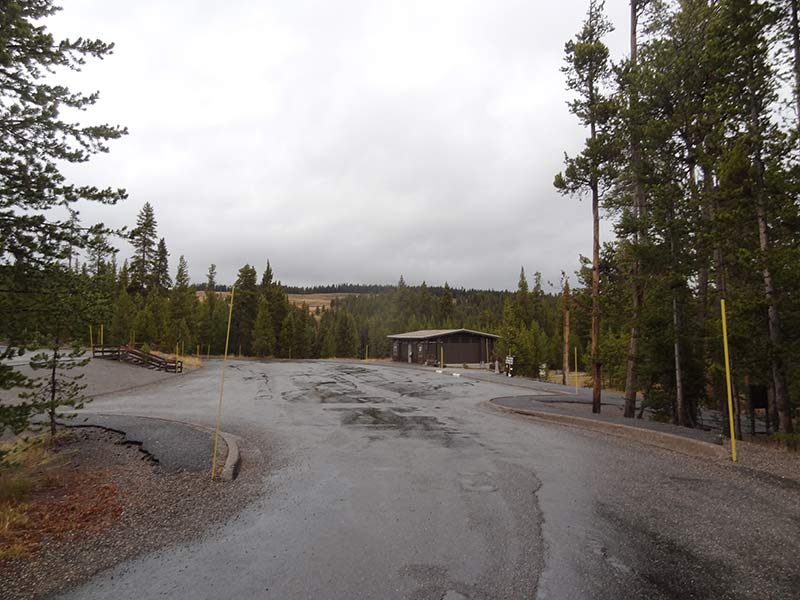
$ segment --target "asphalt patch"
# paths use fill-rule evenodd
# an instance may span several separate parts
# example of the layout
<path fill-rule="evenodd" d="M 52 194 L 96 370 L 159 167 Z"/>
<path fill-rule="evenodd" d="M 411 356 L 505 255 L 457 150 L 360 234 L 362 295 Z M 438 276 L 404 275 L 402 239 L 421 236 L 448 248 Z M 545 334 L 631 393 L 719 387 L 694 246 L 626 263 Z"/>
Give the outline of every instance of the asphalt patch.
<path fill-rule="evenodd" d="M 361 409 L 346 410 L 342 416 L 342 425 L 363 425 L 389 429 L 396 429 L 402 431 L 440 431 L 444 429 L 444 425 L 435 417 L 431 416 L 411 415 L 404 415 L 390 409 L 384 409 L 372 407 Z"/>

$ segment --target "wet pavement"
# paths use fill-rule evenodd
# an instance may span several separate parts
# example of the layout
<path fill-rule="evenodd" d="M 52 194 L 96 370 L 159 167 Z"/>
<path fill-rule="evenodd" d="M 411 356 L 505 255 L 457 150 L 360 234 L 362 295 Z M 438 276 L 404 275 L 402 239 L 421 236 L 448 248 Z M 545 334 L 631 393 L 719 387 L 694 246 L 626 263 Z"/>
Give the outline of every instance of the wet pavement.
<path fill-rule="evenodd" d="M 72 598 L 207 598 L 344 599 L 367 598 L 453 599 L 540 598 L 794 598 L 800 584 L 795 558 L 800 550 L 800 496 L 797 489 L 761 481 L 722 462 L 694 459 L 595 433 L 539 423 L 497 412 L 484 404 L 492 398 L 533 394 L 505 383 L 382 364 L 324 361 L 258 363 L 233 361 L 227 366 L 222 428 L 257 446 L 259 437 L 268 436 L 276 450 L 261 498 L 224 526 L 194 542 L 124 563 L 66 595 Z M 95 399 L 88 410 L 104 414 L 144 415 L 212 425 L 216 414 L 221 363 L 213 361 L 206 368 L 147 388 Z"/>

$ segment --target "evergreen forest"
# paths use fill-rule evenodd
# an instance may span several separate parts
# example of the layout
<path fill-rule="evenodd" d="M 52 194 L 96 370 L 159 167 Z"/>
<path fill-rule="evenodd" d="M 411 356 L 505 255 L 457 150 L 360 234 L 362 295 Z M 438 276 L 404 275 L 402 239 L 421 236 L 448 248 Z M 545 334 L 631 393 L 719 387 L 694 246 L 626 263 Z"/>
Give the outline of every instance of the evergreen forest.
<path fill-rule="evenodd" d="M 641 416 L 644 406 L 656 417 L 693 427 L 703 406 L 726 412 L 721 303 L 726 301 L 734 393 L 744 399 L 751 384 L 767 386 L 779 430 L 790 434 L 800 391 L 800 45 L 797 0 L 631 1 L 630 49 L 624 59 L 613 60 L 605 39 L 613 29 L 600 0 L 590 0 L 586 18 L 564 49 L 564 80 L 573 97 L 567 109 L 587 138 L 579 153 L 564 156 L 563 169 L 553 180 L 565 203 L 584 200 L 593 217 L 592 256 L 576 258 L 575 270 L 545 290 L 538 272 L 529 277 L 523 268 L 512 292 L 407 284 L 401 275 L 396 285 L 346 284 L 300 288 L 283 287 L 266 258 L 241 266 L 235 281 L 218 282 L 215 264 L 209 265 L 205 282 L 190 282 L 187 257 L 170 255 L 168 241 L 159 236 L 155 208 L 146 202 L 136 221 L 123 231 L 81 222 L 78 201 L 112 204 L 126 200 L 126 190 L 74 185 L 61 172 L 61 164 L 85 162 L 128 132 L 123 126 L 74 124 L 59 117 L 59 108 L 89 109 L 97 98 L 53 85 L 42 74 L 56 67 L 78 68 L 86 58 L 103 58 L 113 47 L 96 39 L 57 43 L 37 20 L 56 11 L 50 2 L 18 3 L 19 12 L 4 12 L 3 34 L 16 42 L 0 49 L 0 130 L 0 291 L 1 387 L 8 389 L 25 382 L 9 361 L 27 348 L 89 343 L 89 328 L 107 344 L 135 344 L 163 352 L 220 356 L 224 352 L 231 286 L 234 290 L 229 354 L 288 359 L 390 357 L 389 334 L 422 329 L 467 328 L 501 335 L 497 356 L 515 355 L 517 374 L 537 376 L 541 365 L 562 370 L 577 348 L 579 368 L 592 374 L 597 411 L 603 386 L 625 392 L 627 417 Z M 289 293 L 348 293 L 323 310 L 290 303 Z M 600 240 L 600 219 L 613 224 L 614 239 Z M 13 409 L 3 408 L 3 423 L 13 422 Z M 118 251 L 131 257 L 119 264 Z M 537 257 L 517 257 L 521 265 Z"/>

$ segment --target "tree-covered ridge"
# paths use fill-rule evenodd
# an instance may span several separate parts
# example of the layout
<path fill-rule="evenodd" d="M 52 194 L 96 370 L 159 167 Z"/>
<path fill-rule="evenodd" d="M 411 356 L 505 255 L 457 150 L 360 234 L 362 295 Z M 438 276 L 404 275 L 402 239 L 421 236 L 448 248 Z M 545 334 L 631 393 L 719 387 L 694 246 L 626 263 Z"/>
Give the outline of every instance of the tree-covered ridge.
<path fill-rule="evenodd" d="M 89 324 L 104 327 L 104 343 L 145 345 L 161 351 L 218 355 L 224 351 L 231 286 L 236 290 L 231 322 L 230 353 L 243 356 L 290 358 L 359 357 L 388 358 L 391 352 L 390 334 L 418 329 L 465 328 L 503 334 L 500 351 L 517 354 L 521 372 L 535 372 L 541 362 L 557 363 L 559 338 L 558 298 L 543 291 L 538 273 L 530 290 L 523 269 L 517 292 L 452 288 L 446 282 L 441 286 L 408 286 L 402 277 L 396 286 L 379 286 L 382 291 L 349 295 L 333 300 L 329 309 L 321 308 L 311 312 L 305 304 L 297 306 L 289 302 L 286 288 L 276 280 L 269 260 L 261 272 L 248 263 L 240 268 L 236 280 L 229 286 L 218 284 L 215 264 L 210 266 L 205 284 L 193 284 L 189 281 L 187 260 L 181 255 L 171 276 L 166 240 L 159 235 L 153 206 L 145 204 L 128 236 L 133 258 L 119 266 L 112 243 L 98 235 L 89 260 L 81 264 L 76 260 L 69 272 L 81 290 L 87 306 L 81 319 L 68 320 L 69 336 L 74 339 L 87 340 Z M 44 325 L 35 312 L 0 331 L 3 336 L 15 335 L 15 331 L 42 332 Z M 148 248 L 151 260 L 146 260 L 141 248 Z M 359 289 L 358 284 L 346 284 L 347 289 Z"/>
<path fill-rule="evenodd" d="M 625 391 L 627 417 L 647 406 L 659 416 L 692 427 L 702 405 L 726 410 L 719 301 L 727 299 L 734 393 L 744 397 L 750 384 L 767 386 L 783 432 L 790 432 L 800 390 L 800 47 L 796 0 L 761 2 L 739 0 L 631 1 L 630 56 L 615 63 L 603 41 L 611 29 L 599 0 L 590 0 L 586 21 L 566 45 L 564 74 L 574 96 L 568 107 L 587 134 L 585 146 L 569 157 L 553 183 L 563 194 L 590 197 L 593 220 L 592 256 L 578 264 L 577 281 L 562 281 L 563 293 L 544 292 L 538 274 L 529 280 L 523 269 L 515 292 L 427 286 L 355 284 L 286 288 L 275 278 L 270 264 L 242 265 L 235 282 L 219 282 L 212 264 L 205 283 L 190 283 L 188 262 L 182 255 L 171 270 L 167 240 L 159 236 L 155 209 L 147 203 L 126 234 L 132 259 L 118 265 L 114 236 L 101 225 L 83 225 L 75 208 L 80 199 L 112 204 L 125 197 L 125 191 L 73 185 L 59 169 L 64 163 L 85 161 L 125 131 L 120 127 L 69 123 L 60 116 L 64 109 L 88 109 L 97 99 L 54 84 L 60 68 L 79 69 L 85 59 L 108 56 L 112 46 L 99 41 L 53 39 L 40 22 L 56 10 L 48 0 L 11 2 L 0 15 L 0 336 L 7 344 L 0 358 L 0 389 L 26 383 L 8 362 L 25 346 L 60 347 L 72 340 L 88 340 L 88 327 L 102 325 L 106 343 L 138 343 L 169 351 L 223 353 L 229 301 L 221 292 L 236 286 L 230 349 L 235 354 L 292 358 L 390 356 L 389 334 L 419 329 L 464 327 L 499 334 L 498 355 L 515 354 L 518 374 L 536 374 L 541 363 L 560 369 L 569 359 L 569 348 L 579 349 L 579 368 L 593 371 L 597 409 L 601 384 Z M 353 293 L 314 313 L 289 303 L 287 293 Z M 615 239 L 599 239 L 599 218 L 612 220 Z M 16 423 L 17 414 L 1 406 L 3 419 Z"/>
<path fill-rule="evenodd" d="M 242 265 L 232 286 L 218 284 L 215 264 L 210 266 L 205 284 L 193 284 L 189 281 L 187 260 L 180 255 L 173 277 L 166 242 L 159 234 L 153 206 L 145 204 L 128 236 L 133 259 L 118 266 L 114 244 L 99 234 L 95 238 L 89 259 L 82 263 L 76 260 L 68 271 L 85 305 L 79 318 L 66 319 L 67 338 L 88 341 L 88 326 L 103 327 L 105 344 L 145 344 L 152 349 L 189 354 L 220 355 L 224 350 L 231 286 L 236 290 L 231 322 L 229 352 L 242 356 L 292 358 L 361 357 L 385 358 L 391 356 L 390 334 L 420 329 L 467 328 L 503 335 L 497 350 L 516 355 L 520 373 L 536 373 L 540 364 L 557 365 L 561 340 L 558 296 L 544 292 L 537 272 L 530 290 L 522 269 L 516 292 L 451 288 L 446 281 L 442 286 L 408 286 L 402 276 L 396 286 L 380 286 L 380 292 L 352 294 L 333 300 L 330 307 L 310 311 L 305 304 L 296 306 L 289 302 L 286 288 L 276 279 L 268 260 L 261 273 L 251 264 Z M 48 326 L 35 311 L 3 326 L 0 336 L 44 333 Z M 376 286 L 344 285 L 345 289 L 372 289 Z"/>

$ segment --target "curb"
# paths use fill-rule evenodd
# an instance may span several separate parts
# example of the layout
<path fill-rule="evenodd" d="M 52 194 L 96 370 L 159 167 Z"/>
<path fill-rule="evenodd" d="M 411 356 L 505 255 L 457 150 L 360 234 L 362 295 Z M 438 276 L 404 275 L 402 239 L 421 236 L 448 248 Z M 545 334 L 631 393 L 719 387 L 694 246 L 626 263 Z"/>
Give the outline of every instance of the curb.
<path fill-rule="evenodd" d="M 241 455 L 239 450 L 238 437 L 220 430 L 219 435 L 223 440 L 227 446 L 227 452 L 226 459 L 219 477 L 224 481 L 232 481 L 238 476 L 241 464 Z"/>
<path fill-rule="evenodd" d="M 518 414 L 549 422 L 595 431 L 629 439 L 648 445 L 701 458 L 723 459 L 728 457 L 728 453 L 723 446 L 664 432 L 599 421 L 576 416 L 524 409 L 514 409 L 498 405 L 491 401 L 483 403 L 489 405 L 495 410 L 509 414 Z"/>

